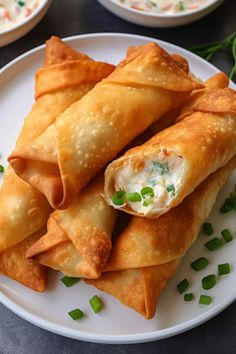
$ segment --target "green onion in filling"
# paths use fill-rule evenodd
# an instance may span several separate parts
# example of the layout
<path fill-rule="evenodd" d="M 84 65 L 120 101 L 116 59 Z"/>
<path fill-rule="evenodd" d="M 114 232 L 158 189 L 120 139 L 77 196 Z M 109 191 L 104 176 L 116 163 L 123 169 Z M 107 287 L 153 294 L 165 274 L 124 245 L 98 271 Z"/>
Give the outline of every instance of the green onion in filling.
<path fill-rule="evenodd" d="M 229 263 L 225 263 L 223 264 L 219 264 L 218 267 L 218 273 L 221 277 L 221 275 L 229 274 L 231 270 L 230 268 L 230 264 Z"/>
<path fill-rule="evenodd" d="M 89 301 L 90 305 L 95 313 L 96 313 L 100 312 L 103 308 L 103 305 L 100 299 L 97 295 L 94 295 Z"/>
<path fill-rule="evenodd" d="M 206 243 L 205 242 L 205 246 L 208 250 L 213 251 L 214 251 L 218 249 L 223 246 L 223 242 L 218 238 L 216 237 L 214 238 Z"/>
<path fill-rule="evenodd" d="M 205 234 L 209 235 L 213 234 L 214 230 L 212 224 L 210 223 L 204 223 L 203 226 L 203 230 Z"/>
<path fill-rule="evenodd" d="M 216 276 L 215 274 L 211 274 L 207 276 L 205 276 L 202 280 L 202 285 L 203 289 L 208 290 L 214 287 L 216 283 Z"/>
<path fill-rule="evenodd" d="M 70 287 L 77 283 L 80 279 L 80 278 L 73 277 L 69 277 L 65 276 L 66 277 L 61 278 L 61 280 L 66 287 Z"/>
<path fill-rule="evenodd" d="M 192 301 L 194 297 L 192 293 L 187 293 L 189 294 L 185 294 L 184 297 L 184 301 Z"/>
<path fill-rule="evenodd" d="M 124 190 L 120 190 L 116 191 L 113 195 L 112 198 L 111 198 L 114 205 L 116 205 L 120 206 L 124 204 L 125 202 L 126 194 Z"/>
<path fill-rule="evenodd" d="M 212 301 L 212 297 L 207 295 L 200 295 L 199 302 L 199 304 L 208 305 L 210 305 Z"/>
<path fill-rule="evenodd" d="M 131 202 L 137 202 L 141 201 L 142 198 L 141 197 L 139 193 L 135 192 L 133 193 L 127 193 L 126 196 L 127 200 Z"/>
<path fill-rule="evenodd" d="M 186 278 L 181 281 L 181 282 L 176 285 L 178 286 L 176 286 L 180 294 L 181 294 L 186 291 L 189 286 L 189 283 L 187 279 Z"/>
<path fill-rule="evenodd" d="M 140 190 L 142 191 L 140 192 L 143 198 L 151 197 L 152 198 L 154 197 L 154 193 L 153 188 L 149 187 L 144 187 Z"/>
<path fill-rule="evenodd" d="M 161 174 L 159 175 L 161 175 L 165 174 L 169 172 L 169 167 L 167 163 L 161 163 L 154 161 L 152 161 L 153 164 L 157 172 Z"/>
<path fill-rule="evenodd" d="M 75 309 L 69 312 L 68 315 L 74 320 L 78 320 L 84 317 L 84 313 L 79 309 L 77 309 L 79 308 Z"/>
<path fill-rule="evenodd" d="M 224 229 L 221 233 L 226 243 L 227 242 L 231 242 L 233 239 L 233 237 L 231 233 L 228 229 Z"/>
<path fill-rule="evenodd" d="M 209 263 L 209 262 L 205 257 L 201 257 L 191 263 L 191 267 L 196 271 L 199 271 L 205 268 Z"/>
<path fill-rule="evenodd" d="M 175 186 L 173 185 L 168 185 L 166 188 L 166 189 L 168 192 L 172 192 L 172 196 L 176 195 L 175 194 Z"/>

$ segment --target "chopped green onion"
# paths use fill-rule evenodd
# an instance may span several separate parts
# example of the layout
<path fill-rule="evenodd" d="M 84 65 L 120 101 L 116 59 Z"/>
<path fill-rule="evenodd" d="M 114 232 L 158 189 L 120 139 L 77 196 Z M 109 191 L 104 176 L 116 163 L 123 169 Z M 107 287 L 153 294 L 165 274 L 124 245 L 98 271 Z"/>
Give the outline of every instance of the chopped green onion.
<path fill-rule="evenodd" d="M 203 289 L 208 290 L 214 287 L 216 283 L 216 276 L 215 274 L 211 274 L 207 276 L 205 276 L 202 280 L 202 285 Z"/>
<path fill-rule="evenodd" d="M 189 294 L 185 294 L 184 297 L 184 301 L 192 301 L 194 297 L 192 293 L 187 293 Z"/>
<path fill-rule="evenodd" d="M 4 166 L 0 165 L 0 173 L 3 173 L 4 171 Z"/>
<path fill-rule="evenodd" d="M 199 304 L 208 305 L 210 305 L 212 301 L 212 297 L 207 295 L 200 295 L 199 302 Z"/>
<path fill-rule="evenodd" d="M 223 264 L 219 264 L 218 267 L 218 273 L 221 277 L 221 275 L 229 274 L 231 270 L 230 268 L 230 264 L 229 263 L 225 263 Z"/>
<path fill-rule="evenodd" d="M 213 227 L 211 223 L 204 223 L 203 226 L 203 231 L 206 233 L 204 234 L 211 235 L 214 233 Z"/>
<path fill-rule="evenodd" d="M 161 163 L 154 161 L 152 161 L 153 164 L 155 168 L 160 174 L 161 175 L 165 174 L 169 172 L 169 167 L 167 163 Z"/>
<path fill-rule="evenodd" d="M 228 229 L 224 229 L 221 233 L 226 243 L 227 242 L 231 242 L 233 239 L 233 237 L 231 233 Z"/>
<path fill-rule="evenodd" d="M 233 208 L 233 203 L 226 199 L 226 200 L 222 206 L 221 205 L 220 212 L 222 213 L 226 213 L 230 212 Z"/>
<path fill-rule="evenodd" d="M 96 313 L 100 312 L 103 308 L 103 304 L 100 299 L 97 295 L 94 295 L 89 301 L 90 305 L 95 313 Z"/>
<path fill-rule="evenodd" d="M 218 249 L 223 246 L 223 241 L 222 241 L 218 238 L 216 237 L 214 238 L 206 243 L 205 242 L 205 246 L 208 250 L 213 251 L 217 250 Z"/>
<path fill-rule="evenodd" d="M 179 9 L 180 11 L 184 11 L 185 9 L 185 7 L 183 1 L 179 1 Z"/>
<path fill-rule="evenodd" d="M 141 201 L 142 198 L 141 197 L 139 193 L 135 192 L 134 193 L 130 193 L 126 194 L 126 197 L 128 201 L 133 202 L 137 202 Z"/>
<path fill-rule="evenodd" d="M 70 287 L 77 283 L 80 279 L 80 278 L 73 277 L 69 277 L 65 276 L 66 277 L 61 278 L 61 280 L 66 287 Z"/>
<path fill-rule="evenodd" d="M 202 257 L 198 258 L 198 259 L 194 261 L 190 264 L 192 268 L 196 271 L 199 271 L 205 268 L 209 263 L 209 262 L 205 257 Z"/>
<path fill-rule="evenodd" d="M 225 213 L 232 211 L 230 210 L 235 210 L 236 212 L 236 187 L 235 185 L 235 190 L 232 192 L 230 194 L 228 198 L 226 198 L 225 202 L 223 204 L 220 209 L 220 212 Z M 236 56 L 235 58 L 235 64 L 236 62 Z"/>
<path fill-rule="evenodd" d="M 142 191 L 140 192 L 143 198 L 151 197 L 152 198 L 154 197 L 154 193 L 153 188 L 149 187 L 144 187 L 140 190 Z"/>
<path fill-rule="evenodd" d="M 154 198 L 148 198 L 143 201 L 143 206 L 147 207 L 152 203 L 153 199 Z"/>
<path fill-rule="evenodd" d="M 212 56 L 217 52 L 222 49 L 229 49 L 232 54 L 233 64 L 233 66 L 229 75 L 230 79 L 233 79 L 236 74 L 236 31 L 234 31 L 222 41 L 217 41 L 205 44 L 196 45 L 189 49 L 193 52 L 206 59 L 207 60 L 211 60 Z"/>
<path fill-rule="evenodd" d="M 75 309 L 69 312 L 68 314 L 73 320 L 77 320 L 82 318 L 84 317 L 84 313 L 79 309 L 77 309 L 79 308 Z"/>
<path fill-rule="evenodd" d="M 185 279 L 181 281 L 181 282 L 176 285 L 178 286 L 176 286 L 180 294 L 181 294 L 186 291 L 189 286 L 189 283 L 187 279 L 185 277 Z"/>
<path fill-rule="evenodd" d="M 124 204 L 125 202 L 125 200 L 126 194 L 124 190 L 119 190 L 117 191 L 113 194 L 112 198 L 111 198 L 114 205 L 116 205 L 120 206 Z"/>
<path fill-rule="evenodd" d="M 25 6 L 25 2 L 23 1 L 18 1 L 17 4 L 21 7 Z"/>
<path fill-rule="evenodd" d="M 166 187 L 166 188 L 168 192 L 172 192 L 172 196 L 176 195 L 175 194 L 175 186 L 174 185 L 170 185 Z"/>

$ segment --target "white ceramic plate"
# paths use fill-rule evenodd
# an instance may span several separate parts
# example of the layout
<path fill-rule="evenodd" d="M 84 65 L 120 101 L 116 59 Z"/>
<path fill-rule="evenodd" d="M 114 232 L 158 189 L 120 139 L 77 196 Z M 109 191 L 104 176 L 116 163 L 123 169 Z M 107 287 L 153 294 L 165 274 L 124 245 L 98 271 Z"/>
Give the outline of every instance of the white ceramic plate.
<path fill-rule="evenodd" d="M 210 252 L 204 249 L 204 244 L 209 238 L 200 233 L 199 239 L 184 258 L 178 272 L 163 292 L 159 302 L 157 315 L 151 320 L 146 320 L 132 310 L 122 305 L 114 298 L 80 282 L 71 288 L 67 288 L 59 281 L 61 274 L 50 273 L 49 288 L 45 293 L 39 294 L 32 291 L 3 276 L 0 276 L 0 300 L 4 305 L 23 318 L 47 330 L 66 336 L 77 339 L 95 342 L 110 343 L 135 343 L 156 340 L 177 334 L 196 326 L 214 316 L 234 301 L 236 294 L 236 261 L 235 257 L 236 249 L 236 240 L 226 245 L 218 251 Z M 6 164 L 6 158 L 12 149 L 24 118 L 33 103 L 34 89 L 34 74 L 36 69 L 42 65 L 45 47 L 41 46 L 23 55 L 9 64 L 2 70 L 0 86 L 0 112 L 1 116 L 0 125 L 1 136 L 0 143 L 0 150 L 2 154 L 0 164 Z M 116 63 L 123 58 L 128 46 L 144 44 L 153 39 L 133 35 L 121 34 L 91 34 L 65 39 L 69 44 L 96 59 Z M 208 292 L 215 298 L 213 304 L 209 306 L 199 306 L 198 301 L 199 293 L 208 293 L 201 289 L 200 281 L 203 276 L 216 271 L 217 263 L 231 262 L 233 274 L 220 278 L 215 288 Z M 236 225 L 235 213 L 220 214 L 218 210 L 225 198 L 233 188 L 236 180 L 234 175 L 227 184 L 219 197 L 216 205 L 209 219 L 215 226 L 215 235 L 219 235 L 221 230 L 227 226 L 235 233 Z M 156 41 L 171 53 L 179 53 L 188 59 L 192 71 L 203 80 L 218 72 L 215 67 L 183 49 L 161 41 Z M 190 303 L 184 302 L 182 296 L 176 291 L 176 284 L 185 277 L 191 280 L 190 291 L 196 293 L 196 300 Z M 105 308 L 98 316 L 92 313 L 87 300 L 95 294 L 99 294 L 105 303 Z M 190 262 L 202 255 L 208 257 L 211 263 L 206 270 L 196 273 L 189 266 Z M 67 312 L 79 306 L 87 315 L 83 320 L 76 322 L 70 319 Z"/>
<path fill-rule="evenodd" d="M 172 27 L 184 25 L 195 21 L 209 14 L 219 6 L 224 0 L 208 0 L 208 3 L 195 10 L 189 11 L 182 11 L 178 13 L 169 14 L 167 13 L 158 13 L 142 11 L 133 9 L 127 6 L 120 3 L 119 0 L 98 0 L 104 7 L 119 17 L 123 19 L 131 22 L 137 24 L 149 27 Z"/>

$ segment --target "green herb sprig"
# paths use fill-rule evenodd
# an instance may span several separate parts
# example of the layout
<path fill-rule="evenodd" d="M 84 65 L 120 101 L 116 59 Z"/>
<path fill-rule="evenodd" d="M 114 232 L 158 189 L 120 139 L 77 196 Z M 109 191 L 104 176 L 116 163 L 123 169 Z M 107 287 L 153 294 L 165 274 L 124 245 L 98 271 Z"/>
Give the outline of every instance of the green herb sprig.
<path fill-rule="evenodd" d="M 229 77 L 232 81 L 236 74 L 236 31 L 234 31 L 222 41 L 218 41 L 200 45 L 196 45 L 192 46 L 189 50 L 209 61 L 210 61 L 213 55 L 217 52 L 222 49 L 228 49 L 231 51 L 233 58 L 234 62 L 233 66 L 229 75 Z"/>

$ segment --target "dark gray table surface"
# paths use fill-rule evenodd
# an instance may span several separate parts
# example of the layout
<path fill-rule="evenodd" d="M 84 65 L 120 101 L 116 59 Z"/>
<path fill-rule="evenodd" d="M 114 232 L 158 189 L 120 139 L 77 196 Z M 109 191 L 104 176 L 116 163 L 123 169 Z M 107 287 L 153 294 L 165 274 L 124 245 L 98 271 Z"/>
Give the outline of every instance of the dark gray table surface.
<path fill-rule="evenodd" d="M 153 29 L 134 25 L 124 21 L 111 14 L 94 0 L 54 0 L 53 4 L 40 24 L 26 36 L 12 44 L 0 49 L 0 68 L 16 57 L 32 48 L 41 44 L 52 35 L 63 37 L 80 34 L 98 32 L 119 32 L 132 33 L 155 37 L 178 45 L 187 48 L 194 44 L 203 43 L 222 39 L 236 29 L 236 0 L 226 0 L 215 12 L 201 20 L 192 24 L 172 29 Z M 181 354 L 190 353 L 194 354 L 203 353 L 222 353 L 227 354 L 236 353 L 236 302 L 227 309 L 217 316 L 206 323 L 181 335 L 151 343 L 131 345 L 107 345 L 95 344 L 77 341 L 55 335 L 30 324 L 17 316 L 0 304 L 0 354 L 57 353 L 101 353 L 105 354 L 116 353 L 152 353 Z M 232 64 L 232 59 L 227 52 L 223 51 L 214 58 L 213 63 L 228 74 Z"/>

